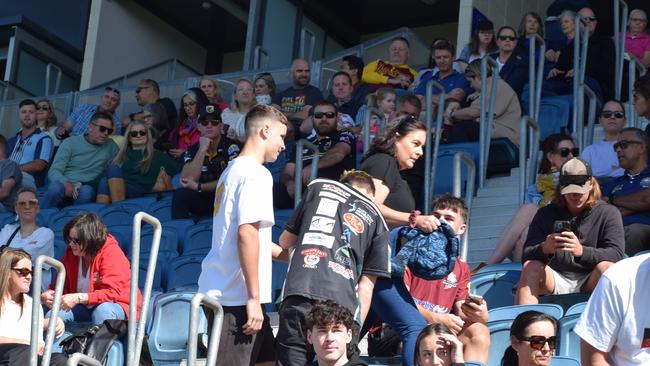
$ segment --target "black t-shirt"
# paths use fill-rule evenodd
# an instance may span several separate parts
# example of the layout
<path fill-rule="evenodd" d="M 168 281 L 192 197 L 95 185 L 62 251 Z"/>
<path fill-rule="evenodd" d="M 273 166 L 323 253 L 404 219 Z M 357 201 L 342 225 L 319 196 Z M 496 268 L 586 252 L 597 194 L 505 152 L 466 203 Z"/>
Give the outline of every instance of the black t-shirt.
<path fill-rule="evenodd" d="M 218 180 L 221 174 L 225 169 L 230 161 L 237 157 L 240 151 L 240 147 L 238 143 L 222 135 L 220 142 L 214 155 L 210 156 L 206 154 L 201 170 L 201 174 L 199 180 L 200 183 L 205 183 Z M 183 163 L 186 164 L 192 161 L 198 151 L 200 144 L 196 143 L 189 148 L 183 155 Z"/>
<path fill-rule="evenodd" d="M 307 87 L 301 89 L 297 89 L 292 86 L 277 94 L 273 100 L 273 103 L 279 105 L 283 113 L 294 113 L 300 111 L 305 105 L 314 105 L 324 99 L 320 90 L 312 85 L 308 85 Z"/>
<path fill-rule="evenodd" d="M 375 178 L 383 181 L 385 185 L 389 188 L 390 192 L 384 202 L 387 207 L 400 212 L 412 212 L 415 208 L 415 200 L 407 183 L 401 176 L 396 160 L 388 154 L 379 153 L 372 155 L 363 161 L 360 170 L 364 171 Z"/>
<path fill-rule="evenodd" d="M 316 300 L 333 300 L 347 308 L 358 317 L 358 302 L 356 288 L 359 279 L 362 274 L 380 277 L 389 277 L 390 265 L 389 232 L 386 224 L 374 203 L 354 189 L 346 185 L 332 180 L 316 179 L 308 187 L 304 197 L 284 229 L 298 236 L 295 248 L 290 261 L 289 269 L 283 291 L 283 297 L 297 295 Z"/>
<path fill-rule="evenodd" d="M 322 157 L 326 152 L 339 143 L 344 143 L 350 146 L 350 153 L 344 157 L 342 161 L 333 166 L 325 168 L 318 169 L 318 177 L 336 180 L 338 180 L 343 171 L 353 169 L 355 160 L 354 155 L 356 150 L 355 137 L 351 131 L 345 130 L 338 132 L 323 136 L 314 135 L 306 139 L 316 145 L 319 151 L 319 156 Z M 303 168 L 311 165 L 313 154 L 312 150 L 308 149 L 303 149 Z M 296 151 L 294 148 L 290 158 L 290 162 L 296 163 Z"/>

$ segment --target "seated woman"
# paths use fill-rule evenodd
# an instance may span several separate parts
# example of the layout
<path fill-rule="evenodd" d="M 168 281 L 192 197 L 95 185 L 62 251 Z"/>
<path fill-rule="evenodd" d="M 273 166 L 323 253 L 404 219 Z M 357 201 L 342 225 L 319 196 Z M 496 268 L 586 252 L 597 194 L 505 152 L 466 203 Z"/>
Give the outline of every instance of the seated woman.
<path fill-rule="evenodd" d="M 480 21 L 470 41 L 463 49 L 458 60 L 468 64 L 475 60 L 480 60 L 486 55 L 498 51 L 498 46 L 497 48 L 494 32 L 494 26 L 492 22 L 487 20 L 485 21 Z"/>
<path fill-rule="evenodd" d="M 209 102 L 202 90 L 198 88 L 189 88 L 183 95 L 181 99 L 181 106 L 179 109 L 179 124 L 170 132 L 169 137 L 170 147 L 167 152 L 175 159 L 179 159 L 190 147 L 198 142 L 200 138 L 200 133 L 197 128 L 199 115 L 198 111 L 203 110 Z"/>
<path fill-rule="evenodd" d="M 578 150 L 575 146 L 571 137 L 563 134 L 553 134 L 546 138 L 542 144 L 543 157 L 538 172 L 536 184 L 530 186 L 526 194 L 526 203 L 520 207 L 513 217 L 505 226 L 497 242 L 497 246 L 486 263 L 495 264 L 500 263 L 509 255 L 514 262 L 520 262 L 524 243 L 527 236 L 530 224 L 538 209 L 547 205 L 553 200 L 561 166 L 568 160 L 578 155 Z"/>
<path fill-rule="evenodd" d="M 41 255 L 45 255 L 50 257 L 54 257 L 54 235 L 53 231 L 45 227 L 40 227 L 36 224 L 36 220 L 39 210 L 39 203 L 34 189 L 30 187 L 23 187 L 18 191 L 15 209 L 19 219 L 18 223 L 11 223 L 4 226 L 0 232 L 0 245 L 6 245 L 11 248 L 22 249 L 29 253 L 33 258 L 37 258 Z M 51 279 L 51 269 L 47 264 L 43 273 L 43 289 L 49 288 Z"/>
<path fill-rule="evenodd" d="M 47 99 L 42 99 L 37 102 L 36 111 L 36 119 L 38 127 L 41 131 L 45 132 L 51 137 L 52 143 L 55 148 L 61 144 L 61 141 L 55 132 L 57 127 L 57 118 L 52 103 Z"/>
<path fill-rule="evenodd" d="M 32 279 L 32 265 L 31 256 L 23 250 L 10 248 L 4 250 L 0 256 L 0 292 L 3 296 L 0 300 L 0 365 L 29 365 L 32 316 L 32 299 L 28 294 Z M 52 353 L 50 365 L 66 365 L 67 356 L 59 353 Z M 39 364 L 44 351 L 44 343 L 42 333 L 38 338 L 38 346 Z M 58 319 L 55 336 L 63 334 L 64 324 Z M 39 318 L 46 330 L 50 319 L 43 319 L 43 312 L 40 308 Z"/>
<path fill-rule="evenodd" d="M 199 85 L 200 89 L 204 92 L 210 103 L 217 105 L 222 111 L 228 108 L 228 104 L 225 102 L 221 96 L 220 89 L 216 81 L 208 76 L 205 76 L 200 80 Z"/>
<path fill-rule="evenodd" d="M 463 350 L 463 345 L 447 326 L 441 323 L 434 323 L 428 325 L 421 331 L 416 340 L 415 351 L 413 359 L 413 364 L 417 366 L 443 366 L 464 365 Z"/>
<path fill-rule="evenodd" d="M 537 311 L 526 311 L 517 316 L 513 322 L 510 332 L 511 346 L 507 348 L 503 356 L 502 362 L 502 366 L 545 366 L 550 364 L 554 351 L 558 347 L 557 328 L 557 320 L 551 316 Z"/>
<path fill-rule="evenodd" d="M 241 79 L 236 83 L 233 97 L 233 101 L 230 106 L 222 112 L 221 117 L 224 124 L 229 126 L 227 133 L 227 137 L 235 141 L 244 142 L 245 136 L 245 127 L 244 122 L 246 114 L 257 104 L 254 93 L 254 89 L 253 85 L 249 80 Z"/>
<path fill-rule="evenodd" d="M 277 92 L 277 87 L 273 77 L 270 73 L 261 73 L 254 79 L 255 95 L 256 100 L 258 104 L 262 104 L 269 105 L 275 96 Z"/>
<path fill-rule="evenodd" d="M 626 123 L 625 109 L 622 103 L 617 100 L 610 100 L 605 103 L 598 114 L 598 122 L 604 130 L 604 140 L 598 141 L 586 147 L 582 153 L 581 157 L 591 165 L 594 175 L 602 185 L 611 180 L 624 174 L 624 169 L 620 167 L 619 161 L 613 145 L 618 141 L 618 137 L 621 130 L 625 127 Z"/>
<path fill-rule="evenodd" d="M 107 233 L 107 229 L 95 213 L 84 213 L 77 216 L 65 225 L 63 231 L 68 247 L 61 261 L 65 267 L 66 275 L 61 302 L 61 311 L 60 316 L 64 322 L 83 321 L 90 321 L 95 324 L 102 324 L 105 319 L 127 319 L 129 311 L 131 270 L 129 261 L 126 257 L 113 236 Z M 52 287 L 41 295 L 42 302 L 48 307 L 52 306 L 54 291 Z M 137 313 L 139 317 L 142 300 L 139 290 L 137 300 Z"/>
<path fill-rule="evenodd" d="M 151 130 L 147 128 L 144 122 L 136 121 L 129 124 L 125 133 L 127 141 L 120 149 L 113 162 L 107 169 L 106 176 L 100 180 L 97 193 L 97 202 L 108 204 L 129 198 L 140 197 L 152 191 L 160 174 L 166 174 L 170 178 L 179 172 L 181 167 L 179 163 L 163 153 L 153 148 L 153 141 Z M 170 187 L 161 187 L 163 190 Z"/>
<path fill-rule="evenodd" d="M 600 200 L 601 196 L 600 186 L 593 176 L 590 166 L 584 161 L 578 158 L 573 158 L 562 165 L 555 196 L 552 203 L 538 211 L 530 226 L 523 253 L 523 268 L 515 299 L 516 304 L 537 304 L 541 295 L 550 294 L 558 295 L 580 292 L 591 292 L 595 287 L 601 275 L 614 263 L 623 258 L 625 244 L 624 233 L 621 215 L 617 208 Z"/>

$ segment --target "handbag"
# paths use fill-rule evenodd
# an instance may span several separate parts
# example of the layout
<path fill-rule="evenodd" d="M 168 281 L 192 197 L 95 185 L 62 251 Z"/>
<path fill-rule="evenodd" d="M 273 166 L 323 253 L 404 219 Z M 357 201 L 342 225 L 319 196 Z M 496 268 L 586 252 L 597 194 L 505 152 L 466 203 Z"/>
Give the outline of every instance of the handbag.
<path fill-rule="evenodd" d="M 107 319 L 101 324 L 94 324 L 83 330 L 67 338 L 61 342 L 64 352 L 69 355 L 76 353 L 81 353 L 93 358 L 103 363 L 113 342 L 117 339 L 123 338 L 127 334 L 128 328 L 128 324 L 126 320 Z"/>
<path fill-rule="evenodd" d="M 161 167 L 155 183 L 151 190 L 154 192 L 161 192 L 171 190 L 175 189 L 174 188 L 171 181 L 171 178 L 162 165 Z"/>

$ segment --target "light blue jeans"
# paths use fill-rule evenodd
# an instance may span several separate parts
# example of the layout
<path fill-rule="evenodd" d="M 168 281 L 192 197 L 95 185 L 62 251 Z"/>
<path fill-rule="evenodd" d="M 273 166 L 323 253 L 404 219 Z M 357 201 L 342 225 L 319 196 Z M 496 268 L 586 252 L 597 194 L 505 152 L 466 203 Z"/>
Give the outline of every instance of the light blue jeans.
<path fill-rule="evenodd" d="M 68 311 L 60 311 L 59 316 L 65 323 L 72 322 L 86 322 L 90 321 L 94 324 L 101 324 L 108 319 L 117 319 L 122 320 L 126 319 L 126 315 L 119 304 L 111 302 L 106 302 L 100 304 L 93 308 L 89 308 L 85 305 L 80 304 Z"/>
<path fill-rule="evenodd" d="M 49 208 L 56 207 L 63 202 L 65 198 L 65 188 L 63 183 L 56 181 L 50 181 L 47 187 L 47 190 L 41 205 L 44 208 Z M 91 186 L 87 185 L 82 185 L 79 191 L 77 198 L 74 202 L 76 204 L 94 202 L 96 197 L 95 189 Z"/>

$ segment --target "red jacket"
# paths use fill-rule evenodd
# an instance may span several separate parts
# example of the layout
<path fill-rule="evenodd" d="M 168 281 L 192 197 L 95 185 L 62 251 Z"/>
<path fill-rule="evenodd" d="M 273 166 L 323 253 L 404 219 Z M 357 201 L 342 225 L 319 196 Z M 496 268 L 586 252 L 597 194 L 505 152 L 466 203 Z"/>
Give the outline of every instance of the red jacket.
<path fill-rule="evenodd" d="M 89 272 L 90 280 L 88 298 L 88 305 L 97 305 L 106 302 L 114 302 L 120 305 L 128 318 L 129 310 L 131 270 L 129 261 L 122 251 L 114 237 L 109 234 L 105 242 L 93 260 Z M 63 294 L 77 293 L 77 280 L 79 268 L 79 257 L 74 255 L 68 245 L 61 261 L 66 269 L 66 279 L 64 283 Z M 137 314 L 139 318 L 142 302 L 142 297 L 138 289 L 137 302 Z M 50 288 L 54 289 L 54 280 Z"/>

